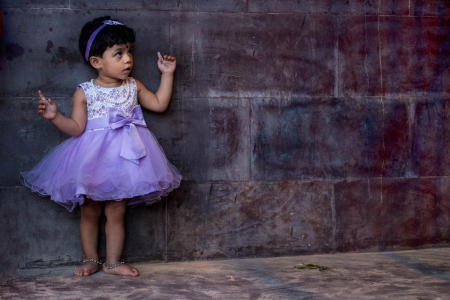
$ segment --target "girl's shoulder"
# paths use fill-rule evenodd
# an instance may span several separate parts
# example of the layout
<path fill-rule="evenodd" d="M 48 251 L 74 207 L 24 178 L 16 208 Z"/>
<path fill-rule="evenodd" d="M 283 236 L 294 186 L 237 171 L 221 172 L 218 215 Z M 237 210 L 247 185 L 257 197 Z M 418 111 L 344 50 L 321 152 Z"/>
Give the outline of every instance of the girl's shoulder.
<path fill-rule="evenodd" d="M 139 90 L 141 88 L 142 84 L 140 81 L 132 77 L 129 77 L 131 81 L 131 85 L 132 84 Z"/>
<path fill-rule="evenodd" d="M 93 88 L 92 78 L 91 80 L 80 83 L 77 86 L 77 88 L 82 88 L 85 92 Z"/>
<path fill-rule="evenodd" d="M 78 84 L 76 89 L 77 91 L 82 90 L 84 94 L 84 96 L 87 102 L 89 103 L 94 99 L 96 99 L 96 90 L 93 84 L 93 79 Z"/>

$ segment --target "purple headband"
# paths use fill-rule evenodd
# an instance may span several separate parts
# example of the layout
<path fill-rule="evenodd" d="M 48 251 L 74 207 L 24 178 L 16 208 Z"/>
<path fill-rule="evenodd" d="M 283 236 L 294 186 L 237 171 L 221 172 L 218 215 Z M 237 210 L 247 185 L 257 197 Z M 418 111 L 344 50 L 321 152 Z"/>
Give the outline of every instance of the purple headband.
<path fill-rule="evenodd" d="M 110 25 L 123 25 L 123 24 L 117 21 L 111 20 L 105 20 L 102 25 L 93 32 L 88 40 L 85 52 L 85 57 L 86 61 L 89 61 L 89 55 L 90 49 L 92 45 L 94 40 L 97 35 L 105 26 Z"/>

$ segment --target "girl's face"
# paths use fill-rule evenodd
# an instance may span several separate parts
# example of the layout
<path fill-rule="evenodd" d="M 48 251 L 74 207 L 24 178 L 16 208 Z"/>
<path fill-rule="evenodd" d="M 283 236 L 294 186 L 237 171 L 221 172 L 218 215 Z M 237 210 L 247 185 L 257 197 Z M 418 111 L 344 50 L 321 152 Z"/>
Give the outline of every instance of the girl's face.
<path fill-rule="evenodd" d="M 132 70 L 133 64 L 133 45 L 129 43 L 111 46 L 107 48 L 100 59 L 101 67 L 97 69 L 99 71 L 99 75 L 103 75 L 112 79 L 123 80 L 127 79 Z"/>

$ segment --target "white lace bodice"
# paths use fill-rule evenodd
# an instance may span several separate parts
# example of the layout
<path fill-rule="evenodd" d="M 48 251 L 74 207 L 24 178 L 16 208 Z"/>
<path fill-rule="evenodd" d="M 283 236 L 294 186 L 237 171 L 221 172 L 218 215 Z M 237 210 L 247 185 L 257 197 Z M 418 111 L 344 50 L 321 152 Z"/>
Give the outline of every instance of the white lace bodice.
<path fill-rule="evenodd" d="M 107 109 L 111 107 L 121 110 L 124 114 L 128 114 L 138 103 L 137 98 L 137 88 L 136 81 L 131 76 L 123 82 L 121 86 L 112 88 L 105 88 L 94 84 L 93 80 L 82 83 L 77 86 L 83 88 L 87 101 L 87 114 L 88 120 L 103 117 L 107 115 Z"/>

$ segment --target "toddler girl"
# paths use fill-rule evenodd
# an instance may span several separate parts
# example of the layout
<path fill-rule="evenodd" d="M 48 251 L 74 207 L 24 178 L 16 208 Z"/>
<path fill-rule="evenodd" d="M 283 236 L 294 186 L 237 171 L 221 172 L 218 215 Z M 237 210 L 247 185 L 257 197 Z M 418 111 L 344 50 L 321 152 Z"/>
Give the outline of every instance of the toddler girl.
<path fill-rule="evenodd" d="M 59 129 L 72 137 L 59 145 L 39 162 L 31 171 L 20 173 L 23 184 L 42 195 L 50 196 L 52 200 L 71 211 L 79 204 L 81 212 L 80 229 L 81 244 L 85 257 L 81 266 L 75 269 L 74 274 L 82 276 L 90 275 L 99 270 L 101 264 L 105 273 L 135 276 L 139 275 L 138 270 L 120 261 L 125 238 L 124 218 L 126 207 L 142 203 L 150 204 L 159 201 L 161 197 L 178 187 L 182 178 L 178 171 L 166 158 L 159 144 L 147 127 L 142 113 L 141 106 L 152 111 L 161 112 L 166 110 L 170 100 L 176 61 L 175 57 L 158 54 L 158 68 L 162 72 L 160 86 L 156 94 L 148 91 L 142 83 L 130 76 L 133 66 L 133 44 L 136 36 L 132 29 L 106 16 L 87 23 L 82 29 L 79 41 L 80 50 L 87 63 L 97 71 L 98 77 L 80 84 L 74 94 L 71 118 L 64 117 L 58 110 L 54 100 L 45 97 L 39 90 L 40 99 L 38 109 L 38 114 L 49 120 Z M 99 217 L 103 208 L 107 220 L 105 225 L 106 241 L 106 261 L 102 264 L 98 255 L 98 233 Z"/>

